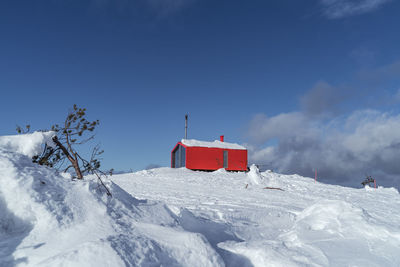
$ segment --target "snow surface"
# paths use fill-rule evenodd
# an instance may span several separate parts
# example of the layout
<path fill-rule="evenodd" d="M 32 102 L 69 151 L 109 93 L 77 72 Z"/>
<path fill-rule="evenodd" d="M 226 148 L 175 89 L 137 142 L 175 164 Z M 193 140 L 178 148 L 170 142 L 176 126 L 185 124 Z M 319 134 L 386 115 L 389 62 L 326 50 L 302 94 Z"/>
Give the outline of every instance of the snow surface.
<path fill-rule="evenodd" d="M 33 164 L 28 156 L 46 139 L 32 135 L 12 137 L 13 143 L 0 141 L 0 266 L 238 266 L 242 267 L 259 266 L 400 266 L 399 252 L 400 248 L 400 196 L 395 188 L 368 188 L 358 189 L 322 184 L 297 175 L 282 175 L 268 171 L 260 173 L 254 165 L 248 173 L 230 173 L 223 169 L 213 172 L 196 172 L 185 169 L 161 168 L 114 176 L 105 182 L 113 194 L 112 198 L 108 197 L 93 177 L 85 177 L 85 181 L 74 181 L 67 175 L 58 174 L 54 170 Z"/>
<path fill-rule="evenodd" d="M 85 177 L 85 181 L 73 181 L 66 175 L 57 174 L 54 170 L 33 164 L 28 156 L 8 150 L 11 146 L 8 141 L 5 146 L 0 146 L 0 266 L 172 266 L 221 266 L 224 262 L 202 235 L 184 230 L 179 224 L 176 216 L 164 203 L 150 200 L 138 200 L 110 181 L 105 181 L 114 196 L 108 197 L 93 177 Z M 19 139 L 25 145 L 30 144 L 32 148 L 24 150 L 29 156 L 42 140 L 32 135 L 31 142 L 26 142 L 27 136 L 19 136 L 12 138 L 14 143 Z"/>
<path fill-rule="evenodd" d="M 393 188 L 370 188 L 356 189 L 318 183 L 312 179 L 294 175 L 283 175 L 268 171 L 261 173 L 252 165 L 249 173 L 230 173 L 222 169 L 212 173 L 191 171 L 184 168 L 178 169 L 162 168 L 115 176 L 113 181 L 136 197 L 142 199 L 150 199 L 164 202 L 177 216 L 181 225 L 185 230 L 202 234 L 219 255 L 227 266 L 400 266 L 400 213 L 399 209 L 400 199 L 398 191 Z"/>
<path fill-rule="evenodd" d="M 212 141 L 214 142 L 205 141 L 201 141 L 193 139 L 182 139 L 181 142 L 183 144 L 186 146 L 191 147 L 201 147 L 220 148 L 231 149 L 242 150 L 246 150 L 246 148 L 242 146 L 235 143 L 222 142 L 218 140 Z"/>
<path fill-rule="evenodd" d="M 15 152 L 31 157 L 38 154 L 42 153 L 42 144 L 46 143 L 51 146 L 55 146 L 51 138 L 54 136 L 54 132 L 48 131 L 50 132 L 36 132 L 28 134 L 8 136 L 0 136 L 0 147 L 6 150 Z"/>

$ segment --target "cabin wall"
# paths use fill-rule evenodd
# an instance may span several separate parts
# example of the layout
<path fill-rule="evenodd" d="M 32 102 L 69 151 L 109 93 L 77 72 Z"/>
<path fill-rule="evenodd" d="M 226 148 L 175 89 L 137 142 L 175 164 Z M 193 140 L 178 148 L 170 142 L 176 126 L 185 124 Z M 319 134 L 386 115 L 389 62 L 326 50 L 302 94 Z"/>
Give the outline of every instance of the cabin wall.
<path fill-rule="evenodd" d="M 186 148 L 180 144 L 177 144 L 171 153 L 171 166 L 172 168 L 176 168 L 185 167 L 186 165 Z"/>
<path fill-rule="evenodd" d="M 218 148 L 196 147 L 187 147 L 186 156 L 186 166 L 188 169 L 201 170 L 215 170 L 219 169 L 223 167 L 223 154 L 222 150 Z"/>
<path fill-rule="evenodd" d="M 246 171 L 247 169 L 247 150 L 228 150 L 228 166 L 227 170 L 238 171 Z"/>
<path fill-rule="evenodd" d="M 196 170 L 216 170 L 224 167 L 224 151 L 228 151 L 228 165 L 227 170 L 238 171 L 243 171 L 247 170 L 247 150 L 233 150 L 217 148 L 197 147 L 187 147 L 186 152 L 186 168 Z"/>

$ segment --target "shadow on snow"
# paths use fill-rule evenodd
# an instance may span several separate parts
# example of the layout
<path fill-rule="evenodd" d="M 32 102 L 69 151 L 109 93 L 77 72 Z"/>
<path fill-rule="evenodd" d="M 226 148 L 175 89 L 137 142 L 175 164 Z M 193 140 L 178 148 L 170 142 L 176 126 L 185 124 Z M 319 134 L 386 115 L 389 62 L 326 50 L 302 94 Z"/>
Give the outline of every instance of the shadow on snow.
<path fill-rule="evenodd" d="M 197 217 L 192 213 L 186 209 L 183 209 L 178 220 L 180 225 L 187 231 L 201 234 L 207 239 L 210 244 L 221 257 L 227 267 L 253 267 L 252 263 L 244 256 L 233 253 L 218 247 L 218 243 L 229 241 L 241 242 L 244 241 L 240 239 L 230 230 L 230 226 L 228 224 L 220 223 L 215 222 L 201 217 Z"/>

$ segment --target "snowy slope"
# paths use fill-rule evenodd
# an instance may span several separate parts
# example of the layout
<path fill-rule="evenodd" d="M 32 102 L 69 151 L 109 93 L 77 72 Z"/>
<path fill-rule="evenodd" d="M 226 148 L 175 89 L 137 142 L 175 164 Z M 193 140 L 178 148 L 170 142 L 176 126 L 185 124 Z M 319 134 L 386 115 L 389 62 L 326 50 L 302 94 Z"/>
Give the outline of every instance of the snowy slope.
<path fill-rule="evenodd" d="M 175 216 L 163 203 L 136 199 L 109 181 L 107 183 L 113 194 L 113 198 L 108 198 L 95 181 L 88 177 L 83 181 L 72 181 L 69 177 L 60 175 L 49 169 L 32 164 L 30 158 L 22 154 L 9 151 L 10 147 L 19 147 L 21 143 L 28 145 L 25 135 L 11 138 L 0 137 L 0 144 L 6 139 L 0 147 L 0 266 L 161 266 L 218 266 L 224 263 L 202 235 L 185 231 L 178 223 Z M 35 141 L 42 142 L 47 138 L 33 138 L 30 144 L 34 149 L 26 149 L 30 153 L 41 146 Z"/>
<path fill-rule="evenodd" d="M 271 172 L 258 173 L 257 168 L 253 167 L 249 173 L 228 173 L 222 170 L 211 173 L 191 171 L 183 168 L 179 169 L 162 168 L 115 176 L 113 181 L 137 198 L 163 201 L 176 213 L 183 228 L 188 231 L 200 233 L 205 236 L 212 246 L 228 266 L 400 266 L 400 197 L 398 191 L 392 188 L 364 189 L 355 189 L 317 183 L 312 179 L 301 177 L 297 175 L 282 175 Z M 273 189 L 263 189 L 267 187 L 280 188 L 285 191 Z"/>
<path fill-rule="evenodd" d="M 48 141 L 50 134 L 34 133 L 34 134 L 0 138 L 0 266 L 269 266 L 400 266 L 398 255 L 400 248 L 400 196 L 394 188 L 355 189 L 316 183 L 311 179 L 293 175 L 282 175 L 271 172 L 260 173 L 253 165 L 249 173 L 229 173 L 223 170 L 210 173 L 178 169 L 162 168 L 127 174 L 116 175 L 106 182 L 113 195 L 110 199 L 92 177 L 85 177 L 85 181 L 73 181 L 67 176 L 31 163 L 30 156 L 40 151 L 41 143 Z M 269 187 L 282 189 L 263 189 Z"/>

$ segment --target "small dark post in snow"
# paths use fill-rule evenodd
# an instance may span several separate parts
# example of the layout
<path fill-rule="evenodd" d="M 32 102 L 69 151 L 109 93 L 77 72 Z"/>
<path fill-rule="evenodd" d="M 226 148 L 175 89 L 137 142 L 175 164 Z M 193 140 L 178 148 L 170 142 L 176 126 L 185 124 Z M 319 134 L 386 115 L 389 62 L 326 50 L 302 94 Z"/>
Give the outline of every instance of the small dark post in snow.
<path fill-rule="evenodd" d="M 188 120 L 188 116 L 186 113 L 185 118 L 185 139 L 187 139 L 187 134 Z"/>
<path fill-rule="evenodd" d="M 315 169 L 315 183 L 317 180 L 317 169 Z"/>

